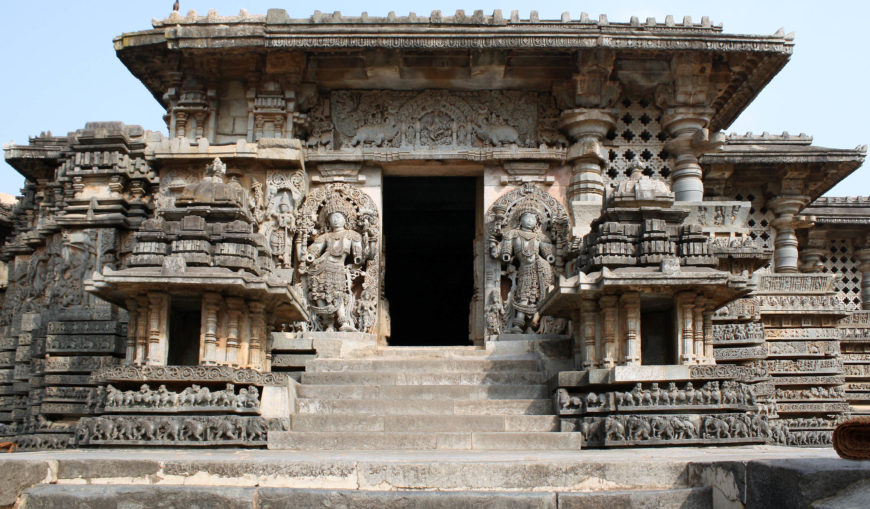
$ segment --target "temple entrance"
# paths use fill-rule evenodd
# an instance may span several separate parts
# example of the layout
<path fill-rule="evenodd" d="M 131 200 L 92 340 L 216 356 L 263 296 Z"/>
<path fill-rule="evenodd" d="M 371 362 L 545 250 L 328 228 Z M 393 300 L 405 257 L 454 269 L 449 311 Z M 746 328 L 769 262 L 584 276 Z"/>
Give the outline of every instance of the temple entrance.
<path fill-rule="evenodd" d="M 449 345 L 469 345 L 469 306 L 473 291 L 473 244 L 475 236 L 477 179 L 473 177 L 395 177 L 384 177 L 383 192 L 383 218 L 385 246 L 385 293 L 390 305 L 391 333 L 389 344 L 394 346 Z"/>

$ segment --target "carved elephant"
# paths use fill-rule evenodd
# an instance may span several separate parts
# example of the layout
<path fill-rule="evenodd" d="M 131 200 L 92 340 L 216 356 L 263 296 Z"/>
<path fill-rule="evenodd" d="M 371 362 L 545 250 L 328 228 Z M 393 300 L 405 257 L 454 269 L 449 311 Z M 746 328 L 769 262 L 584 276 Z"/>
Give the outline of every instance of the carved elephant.
<path fill-rule="evenodd" d="M 182 424 L 181 433 L 182 440 L 199 441 L 203 441 L 205 437 L 205 426 L 200 420 L 194 419 L 185 419 Z"/>

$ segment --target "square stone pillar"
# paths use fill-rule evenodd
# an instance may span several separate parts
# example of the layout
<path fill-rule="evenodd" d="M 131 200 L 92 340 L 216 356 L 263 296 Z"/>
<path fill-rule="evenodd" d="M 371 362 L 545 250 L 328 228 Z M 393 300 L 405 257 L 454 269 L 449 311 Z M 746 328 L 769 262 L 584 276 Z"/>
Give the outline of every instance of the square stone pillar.
<path fill-rule="evenodd" d="M 218 312 L 220 308 L 221 297 L 218 293 L 203 293 L 202 301 L 201 352 L 200 364 L 205 365 L 215 365 L 218 363 L 217 350 Z"/>
<path fill-rule="evenodd" d="M 226 342 L 226 364 L 233 367 L 239 367 L 239 354 L 241 310 L 244 305 L 244 301 L 237 297 L 229 297 L 226 299 L 227 311 Z"/>
<path fill-rule="evenodd" d="M 699 295 L 695 302 L 693 310 L 694 315 L 693 320 L 694 346 L 693 351 L 695 358 L 695 362 L 699 364 L 704 364 L 706 360 L 704 340 L 705 335 L 704 326 L 704 314 L 706 310 L 706 297 Z"/>
<path fill-rule="evenodd" d="M 140 366 L 146 364 L 148 348 L 149 326 L 149 302 L 148 297 L 143 295 L 137 298 L 138 319 L 136 325 L 136 347 L 134 365 Z"/>
<path fill-rule="evenodd" d="M 585 300 L 581 302 L 580 317 L 580 323 L 582 336 L 576 339 L 577 343 L 581 346 L 581 361 L 582 369 L 591 369 L 599 366 L 603 356 L 601 349 L 601 339 L 599 333 L 599 309 L 597 303 L 593 300 Z"/>
<path fill-rule="evenodd" d="M 694 311 L 696 296 L 694 292 L 684 292 L 677 295 L 676 300 L 677 326 L 677 342 L 680 364 L 685 365 L 694 363 Z"/>
<path fill-rule="evenodd" d="M 249 321 L 250 325 L 248 359 L 248 367 L 259 370 L 263 370 L 265 358 L 263 354 L 264 344 L 266 331 L 264 309 L 263 303 L 258 302 L 248 302 L 249 314 Z"/>
<path fill-rule="evenodd" d="M 641 323 L 640 308 L 640 295 L 637 293 L 628 293 L 621 296 L 620 303 L 624 316 L 624 321 L 622 326 L 624 343 L 622 348 L 623 360 L 624 364 L 630 366 L 640 366 L 642 358 L 640 328 Z"/>
<path fill-rule="evenodd" d="M 124 363 L 126 365 L 133 365 L 136 360 L 136 350 L 138 326 L 138 321 L 139 317 L 138 312 L 138 304 L 135 298 L 127 299 L 125 304 L 128 312 L 128 319 L 127 336 Z"/>
<path fill-rule="evenodd" d="M 618 331 L 619 327 L 618 298 L 614 296 L 605 296 L 600 298 L 602 330 L 603 356 L 600 360 L 600 366 L 607 368 L 611 368 L 615 366 L 618 358 L 617 346 Z"/>

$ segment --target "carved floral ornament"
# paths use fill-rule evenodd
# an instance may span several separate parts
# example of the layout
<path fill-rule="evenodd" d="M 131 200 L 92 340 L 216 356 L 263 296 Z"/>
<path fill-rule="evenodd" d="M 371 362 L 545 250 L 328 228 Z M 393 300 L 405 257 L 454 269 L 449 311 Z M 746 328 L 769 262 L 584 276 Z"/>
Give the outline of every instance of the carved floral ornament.
<path fill-rule="evenodd" d="M 566 325 L 564 320 L 539 316 L 537 306 L 563 268 L 562 256 L 568 244 L 569 221 L 567 211 L 554 197 L 532 184 L 528 183 L 523 186 L 507 193 L 498 199 L 487 211 L 486 220 L 490 255 L 496 267 L 487 271 L 485 299 L 486 334 L 496 334 L 508 332 L 562 333 Z"/>

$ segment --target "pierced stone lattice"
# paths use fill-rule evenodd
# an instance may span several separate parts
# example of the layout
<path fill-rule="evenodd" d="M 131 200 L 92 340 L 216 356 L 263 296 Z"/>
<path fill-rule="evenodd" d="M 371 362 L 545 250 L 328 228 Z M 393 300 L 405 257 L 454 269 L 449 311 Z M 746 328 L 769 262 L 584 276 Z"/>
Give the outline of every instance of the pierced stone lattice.
<path fill-rule="evenodd" d="M 616 126 L 608 136 L 610 142 L 609 159 L 604 177 L 607 182 L 616 182 L 626 179 L 632 162 L 637 161 L 648 176 L 656 175 L 668 180 L 671 172 L 667 154 L 664 150 L 664 143 L 668 137 L 661 127 L 661 111 L 645 99 L 635 100 L 624 99 L 619 105 Z"/>
<path fill-rule="evenodd" d="M 756 190 L 747 190 L 739 193 L 735 195 L 735 200 L 751 202 L 751 206 L 747 225 L 750 229 L 749 236 L 760 243 L 766 248 L 773 248 L 774 236 L 771 222 L 775 216 L 773 212 L 767 208 L 766 201 L 760 191 Z"/>
<path fill-rule="evenodd" d="M 848 239 L 828 239 L 828 252 L 821 260 L 827 273 L 835 274 L 834 285 L 839 297 L 848 310 L 861 310 L 861 284 L 862 274 L 858 269 L 858 260 L 855 254 L 852 242 Z"/>

